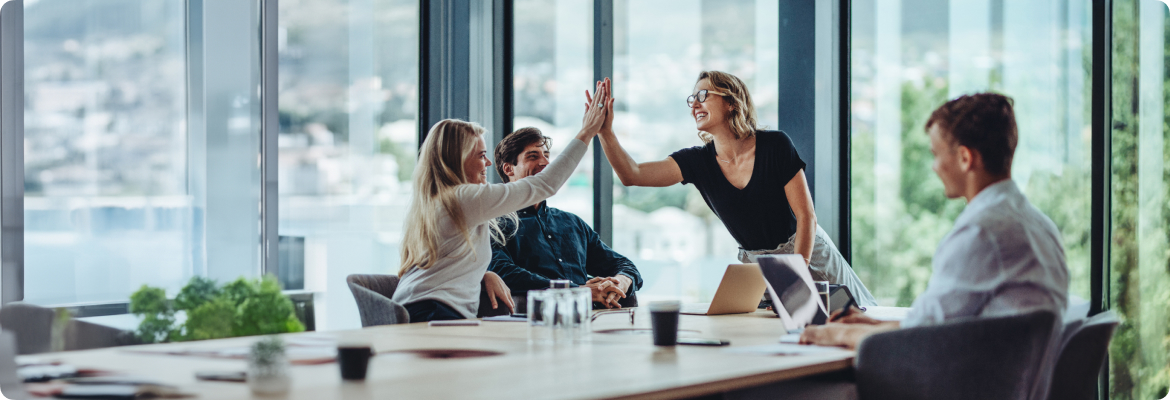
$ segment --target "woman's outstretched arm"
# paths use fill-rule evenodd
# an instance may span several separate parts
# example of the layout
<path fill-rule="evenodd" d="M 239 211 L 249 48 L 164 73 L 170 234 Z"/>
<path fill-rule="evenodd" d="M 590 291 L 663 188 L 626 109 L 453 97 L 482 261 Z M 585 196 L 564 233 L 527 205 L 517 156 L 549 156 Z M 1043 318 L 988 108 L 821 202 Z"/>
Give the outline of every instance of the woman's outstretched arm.
<path fill-rule="evenodd" d="M 683 181 L 682 173 L 676 161 L 670 157 L 660 161 L 641 163 L 636 162 L 622 147 L 612 129 L 614 114 L 614 102 L 611 96 L 607 105 L 606 119 L 598 135 L 603 150 L 614 171 L 623 185 L 628 186 L 662 187 L 674 185 Z M 609 90 L 611 83 L 608 78 L 604 82 L 606 93 L 613 93 Z M 587 91 L 586 96 L 588 104 L 593 103 Z"/>

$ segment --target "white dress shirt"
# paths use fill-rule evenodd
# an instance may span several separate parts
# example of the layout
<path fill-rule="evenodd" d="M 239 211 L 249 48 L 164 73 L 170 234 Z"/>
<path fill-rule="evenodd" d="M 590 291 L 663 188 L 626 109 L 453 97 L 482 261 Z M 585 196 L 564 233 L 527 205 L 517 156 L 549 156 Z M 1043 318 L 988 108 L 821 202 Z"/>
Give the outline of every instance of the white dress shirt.
<path fill-rule="evenodd" d="M 1048 310 L 1055 313 L 1059 322 L 1068 301 L 1069 276 L 1060 233 L 1054 223 L 1027 200 L 1012 180 L 1007 179 L 986 187 L 974 197 L 956 220 L 953 229 L 940 242 L 932 262 L 933 272 L 925 292 L 918 296 L 905 320 L 900 323 L 902 327 L 936 324 L 957 317 L 1017 315 L 1039 310 Z"/>

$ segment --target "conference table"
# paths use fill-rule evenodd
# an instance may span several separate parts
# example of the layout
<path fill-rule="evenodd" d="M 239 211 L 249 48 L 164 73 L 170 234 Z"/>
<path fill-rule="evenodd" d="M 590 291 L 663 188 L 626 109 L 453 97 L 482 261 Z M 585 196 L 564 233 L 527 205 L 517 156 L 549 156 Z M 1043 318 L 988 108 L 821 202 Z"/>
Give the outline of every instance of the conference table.
<path fill-rule="evenodd" d="M 806 354 L 775 354 L 784 327 L 771 311 L 715 316 L 680 316 L 680 337 L 718 338 L 730 341 L 730 347 L 694 346 L 657 347 L 652 344 L 649 312 L 636 310 L 632 325 L 628 314 L 599 315 L 592 325 L 592 333 L 575 338 L 553 341 L 547 336 L 548 328 L 530 328 L 527 323 L 483 321 L 479 326 L 429 326 L 425 323 L 379 326 L 355 330 L 282 334 L 287 343 L 321 343 L 322 349 L 340 342 L 366 342 L 379 354 L 371 359 L 366 381 L 342 381 L 337 363 L 291 366 L 292 390 L 280 398 L 297 399 L 453 398 L 466 399 L 519 399 L 684 398 L 722 393 L 851 368 L 855 352 L 842 349 L 815 349 Z M 81 368 L 93 367 L 173 385 L 202 399 L 240 399 L 255 398 L 245 383 L 196 380 L 198 371 L 241 371 L 247 368 L 244 360 L 168 354 L 162 352 L 214 351 L 227 348 L 244 348 L 259 338 L 248 337 L 191 342 L 134 346 L 38 355 L 41 359 L 56 360 Z M 451 357 L 463 354 L 488 354 L 476 357 Z"/>

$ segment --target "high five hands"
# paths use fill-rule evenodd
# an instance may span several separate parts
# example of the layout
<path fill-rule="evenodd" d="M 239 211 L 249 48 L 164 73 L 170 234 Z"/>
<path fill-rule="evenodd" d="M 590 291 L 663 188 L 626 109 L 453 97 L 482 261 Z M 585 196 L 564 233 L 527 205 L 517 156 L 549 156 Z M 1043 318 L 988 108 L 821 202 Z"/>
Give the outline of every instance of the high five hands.
<path fill-rule="evenodd" d="M 612 130 L 614 100 L 611 95 L 611 82 L 609 78 L 606 78 L 602 81 L 598 81 L 593 96 L 586 90 L 585 115 L 583 120 L 581 133 L 577 136 L 580 138 L 584 135 L 589 135 L 585 140 L 591 140 L 593 136 L 601 132 L 608 132 Z"/>

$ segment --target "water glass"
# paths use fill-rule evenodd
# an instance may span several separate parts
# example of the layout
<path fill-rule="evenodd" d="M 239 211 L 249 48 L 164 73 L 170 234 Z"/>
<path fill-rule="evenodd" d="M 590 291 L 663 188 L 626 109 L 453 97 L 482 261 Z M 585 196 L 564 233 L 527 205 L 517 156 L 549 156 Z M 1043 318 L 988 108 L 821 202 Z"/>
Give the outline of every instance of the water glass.
<path fill-rule="evenodd" d="M 544 317 L 544 312 L 549 296 L 549 291 L 545 290 L 531 290 L 527 292 L 527 319 L 530 326 L 543 326 L 547 324 L 547 321 Z"/>
<path fill-rule="evenodd" d="M 832 309 L 829 303 L 829 298 L 830 286 L 828 281 L 814 281 L 814 285 L 819 297 L 820 297 L 822 306 L 824 307 L 823 310 L 826 314 Z"/>
<path fill-rule="evenodd" d="M 591 331 L 592 301 L 592 290 L 587 287 L 579 287 L 571 289 L 574 296 L 574 300 L 575 312 L 573 316 L 573 322 L 579 337 L 588 336 Z"/>

